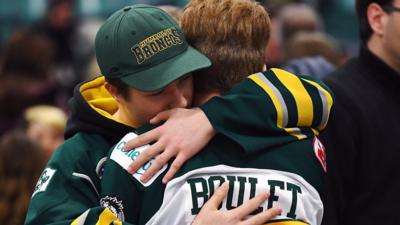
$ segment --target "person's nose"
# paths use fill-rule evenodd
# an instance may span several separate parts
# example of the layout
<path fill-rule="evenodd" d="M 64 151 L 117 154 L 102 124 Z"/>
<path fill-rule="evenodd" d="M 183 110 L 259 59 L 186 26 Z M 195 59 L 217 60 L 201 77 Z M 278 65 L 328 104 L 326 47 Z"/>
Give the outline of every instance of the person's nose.
<path fill-rule="evenodd" d="M 180 89 L 177 85 L 173 84 L 170 88 L 171 88 L 171 92 L 172 100 L 171 98 L 170 108 L 185 108 L 189 107 L 189 101 L 185 95 L 184 94 L 183 90 Z"/>

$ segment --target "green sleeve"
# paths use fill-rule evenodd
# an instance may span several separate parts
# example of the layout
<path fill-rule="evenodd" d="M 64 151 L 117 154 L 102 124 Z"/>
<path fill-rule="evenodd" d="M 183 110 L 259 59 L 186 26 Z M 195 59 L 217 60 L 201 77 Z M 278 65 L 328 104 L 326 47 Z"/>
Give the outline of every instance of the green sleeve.
<path fill-rule="evenodd" d="M 312 137 L 319 134 L 326 126 L 333 103 L 333 94 L 321 81 L 308 77 L 300 77 L 280 69 L 272 69 L 267 71 L 251 75 L 233 88 L 223 96 L 213 98 L 201 107 L 204 112 L 215 129 L 220 133 L 230 138 L 239 144 L 246 152 L 250 153 L 261 149 L 280 145 L 294 141 Z"/>
<path fill-rule="evenodd" d="M 105 153 L 101 154 L 100 148 L 104 143 L 99 143 L 89 150 L 87 146 L 79 141 L 68 141 L 61 146 L 53 156 L 44 170 L 35 188 L 28 211 L 25 223 L 27 225 L 65 225 L 69 224 L 76 225 L 84 225 L 107 224 L 123 224 L 130 225 L 127 223 L 123 223 L 107 208 L 100 205 L 100 199 L 99 195 L 100 187 L 100 179 L 96 171 L 96 167 L 101 158 L 106 156 Z M 108 143 L 104 147 L 109 148 Z"/>

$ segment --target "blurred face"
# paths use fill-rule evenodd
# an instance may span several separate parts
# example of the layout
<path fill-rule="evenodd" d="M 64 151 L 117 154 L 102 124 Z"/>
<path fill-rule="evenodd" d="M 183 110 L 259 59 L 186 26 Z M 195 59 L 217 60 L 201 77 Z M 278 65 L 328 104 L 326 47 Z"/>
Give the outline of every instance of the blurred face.
<path fill-rule="evenodd" d="M 47 159 L 49 159 L 58 146 L 62 144 L 64 140 L 63 131 L 42 123 L 33 123 L 28 126 L 27 131 L 27 135 L 32 141 L 37 143 L 45 152 Z"/>
<path fill-rule="evenodd" d="M 120 94 L 116 96 L 119 103 L 119 107 L 118 118 L 123 121 L 135 127 L 149 122 L 149 120 L 161 112 L 169 109 L 178 108 L 186 108 L 191 106 L 193 93 L 193 87 L 192 76 L 188 75 L 173 82 L 163 89 L 152 92 L 146 92 L 131 88 L 129 89 L 127 98 L 123 98 Z"/>
<path fill-rule="evenodd" d="M 51 25 L 55 28 L 62 29 L 60 30 L 67 28 L 71 24 L 72 18 L 73 7 L 70 3 L 66 2 L 60 4 L 51 11 L 49 13 L 49 21 Z"/>

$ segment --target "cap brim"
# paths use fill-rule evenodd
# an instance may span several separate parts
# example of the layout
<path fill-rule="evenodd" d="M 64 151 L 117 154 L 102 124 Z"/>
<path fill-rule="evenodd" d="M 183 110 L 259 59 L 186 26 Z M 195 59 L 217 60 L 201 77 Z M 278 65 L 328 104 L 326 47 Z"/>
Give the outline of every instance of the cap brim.
<path fill-rule="evenodd" d="M 172 82 L 176 80 L 189 73 L 205 68 L 209 67 L 211 63 L 209 59 L 198 51 L 190 46 L 182 53 L 178 55 L 156 65 L 146 70 L 142 71 L 122 77 L 121 80 L 131 87 L 144 91 L 153 91 L 158 90 L 163 88 Z"/>

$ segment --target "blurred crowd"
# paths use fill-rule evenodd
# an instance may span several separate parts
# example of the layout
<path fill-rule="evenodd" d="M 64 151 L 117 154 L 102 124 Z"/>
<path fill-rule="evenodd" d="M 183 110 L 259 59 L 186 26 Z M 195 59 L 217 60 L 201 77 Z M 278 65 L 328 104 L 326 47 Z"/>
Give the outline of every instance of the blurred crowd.
<path fill-rule="evenodd" d="M 54 151 L 64 140 L 63 135 L 68 113 L 68 101 L 76 84 L 100 75 L 94 56 L 93 41 L 96 31 L 102 20 L 77 16 L 75 12 L 77 1 L 71 0 L 47 0 L 45 13 L 38 21 L 16 29 L 0 44 L 0 163 L 0 224 L 22 224 L 31 193 L 43 167 Z M 357 46 L 357 30 L 355 26 L 354 1 L 344 0 L 265 0 L 261 2 L 268 10 L 272 19 L 272 32 L 265 60 L 268 67 L 280 67 L 300 75 L 311 75 L 322 78 L 330 73 L 338 66 L 342 64 L 351 56 L 355 54 Z M 182 9 L 175 6 L 182 6 L 188 1 L 137 1 L 141 3 L 168 4 L 162 7 L 178 21 Z M 354 26 L 342 26 L 340 20 L 354 21 Z M 136 1 L 130 1 L 125 4 L 132 4 Z M 334 23 L 332 17 L 336 20 L 339 24 Z M 335 15 L 330 14 L 335 10 Z"/>

